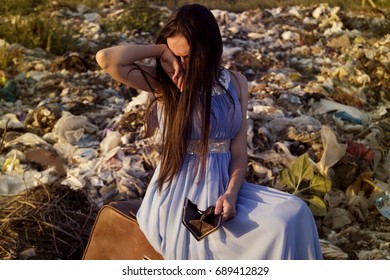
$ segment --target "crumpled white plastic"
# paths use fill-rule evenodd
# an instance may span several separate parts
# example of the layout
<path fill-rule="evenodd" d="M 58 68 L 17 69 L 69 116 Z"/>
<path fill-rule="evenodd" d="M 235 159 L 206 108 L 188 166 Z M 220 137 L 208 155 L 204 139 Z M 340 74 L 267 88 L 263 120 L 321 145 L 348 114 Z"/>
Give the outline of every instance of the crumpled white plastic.
<path fill-rule="evenodd" d="M 129 102 L 124 110 L 124 112 L 128 112 L 134 108 L 135 108 L 138 106 L 146 105 L 151 96 L 151 93 L 145 91 L 141 91 L 137 96 L 133 97 L 131 101 Z"/>
<path fill-rule="evenodd" d="M 338 143 L 337 139 L 335 135 L 329 126 L 325 125 L 321 129 L 321 137 L 323 144 L 324 149 L 323 154 L 320 160 L 316 165 L 317 168 L 321 175 L 325 176 L 329 176 L 328 172 L 330 168 L 338 162 L 345 154 L 347 149 L 347 145 Z"/>
<path fill-rule="evenodd" d="M 4 147 L 6 148 L 14 146 L 18 144 L 21 144 L 25 146 L 31 146 L 36 147 L 34 146 L 40 145 L 49 146 L 49 144 L 47 142 L 37 135 L 32 133 L 30 133 L 28 132 L 20 136 L 15 139 L 5 143 Z"/>
<path fill-rule="evenodd" d="M 76 145 L 81 138 L 85 132 L 90 133 L 98 131 L 98 127 L 94 125 L 89 122 L 86 116 L 78 116 L 74 115 L 67 111 L 63 111 L 62 116 L 57 122 L 54 126 L 52 133 L 57 136 L 58 142 L 63 143 L 68 143 L 72 145 Z"/>
<path fill-rule="evenodd" d="M 100 146 L 102 156 L 103 155 L 105 155 L 110 151 L 116 147 L 120 145 L 122 135 L 117 131 L 112 131 L 108 130 L 105 138 L 101 141 Z"/>
<path fill-rule="evenodd" d="M 339 112 L 344 112 L 352 117 L 352 118 L 361 120 L 362 125 L 369 124 L 371 120 L 371 119 L 369 115 L 363 112 L 357 108 L 339 103 L 334 101 L 325 99 L 322 99 L 318 102 L 314 102 L 312 108 L 313 108 L 313 112 L 315 115 L 320 114 L 324 114 L 333 111 L 337 110 Z"/>
<path fill-rule="evenodd" d="M 0 117 L 0 128 L 3 129 L 17 129 L 24 128 L 24 124 L 18 119 L 16 115 L 12 113 L 8 113 Z"/>
<path fill-rule="evenodd" d="M 49 184 L 55 181 L 56 177 L 50 174 L 54 171 L 52 167 L 41 172 L 34 170 L 28 170 L 22 173 L 15 171 L 8 171 L 4 174 L 0 174 L 0 195 L 16 195 L 21 192 L 29 188 L 35 187 L 39 185 L 45 184 Z"/>
<path fill-rule="evenodd" d="M 276 118 L 272 120 L 267 123 L 266 127 L 275 134 L 277 134 L 285 131 L 287 127 L 292 126 L 294 126 L 298 131 L 303 132 L 303 131 L 308 132 L 315 132 L 321 129 L 322 125 L 321 122 L 314 118 L 310 116 L 303 115 L 295 118 L 286 118 L 284 117 L 280 118 Z"/>

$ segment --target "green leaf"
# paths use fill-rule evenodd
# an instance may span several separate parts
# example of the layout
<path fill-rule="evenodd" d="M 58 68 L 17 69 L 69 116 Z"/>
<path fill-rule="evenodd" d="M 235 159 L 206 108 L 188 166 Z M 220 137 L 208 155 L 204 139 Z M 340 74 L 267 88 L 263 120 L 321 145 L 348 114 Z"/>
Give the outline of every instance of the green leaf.
<path fill-rule="evenodd" d="M 295 189 L 298 183 L 298 178 L 292 174 L 290 170 L 288 169 L 283 169 L 280 174 L 281 180 L 290 188 Z"/>
<path fill-rule="evenodd" d="M 322 217 L 326 215 L 327 213 L 327 208 L 325 203 L 320 197 L 316 196 L 313 196 L 309 199 L 303 199 L 309 203 L 309 207 L 314 216 L 320 216 Z"/>
<path fill-rule="evenodd" d="M 314 175 L 310 182 L 310 190 L 316 194 L 320 196 L 324 196 L 326 193 L 330 191 L 331 185 L 331 180 L 321 175 L 315 174 Z"/>
<path fill-rule="evenodd" d="M 302 179 L 312 180 L 311 179 L 313 178 L 314 174 L 313 168 L 311 164 L 307 152 L 299 157 L 294 161 L 290 167 L 292 174 L 299 178 L 299 184 Z"/>

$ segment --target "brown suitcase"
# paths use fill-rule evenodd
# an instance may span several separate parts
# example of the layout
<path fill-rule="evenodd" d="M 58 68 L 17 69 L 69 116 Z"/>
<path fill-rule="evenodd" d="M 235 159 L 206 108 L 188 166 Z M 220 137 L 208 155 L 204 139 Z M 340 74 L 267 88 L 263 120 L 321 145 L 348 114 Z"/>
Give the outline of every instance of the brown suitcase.
<path fill-rule="evenodd" d="M 90 236 L 88 243 L 83 256 L 83 260 L 142 260 L 144 259 L 159 260 L 163 259 L 161 255 L 155 251 L 148 241 L 139 227 L 136 220 L 136 214 L 141 204 L 142 199 L 133 199 L 126 201 L 113 202 L 102 207 L 99 212 L 92 230 Z"/>

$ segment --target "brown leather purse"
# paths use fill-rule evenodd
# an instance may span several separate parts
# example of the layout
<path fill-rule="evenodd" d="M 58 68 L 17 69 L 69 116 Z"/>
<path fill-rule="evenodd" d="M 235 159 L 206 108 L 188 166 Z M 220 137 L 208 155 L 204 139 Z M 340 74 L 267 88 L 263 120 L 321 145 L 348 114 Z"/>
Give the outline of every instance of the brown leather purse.
<path fill-rule="evenodd" d="M 205 237 L 215 231 L 221 226 L 222 218 L 222 214 L 218 215 L 214 215 L 215 206 L 209 206 L 206 210 L 202 211 L 203 210 L 198 209 L 197 205 L 193 203 L 190 199 L 186 198 L 183 207 L 183 211 L 182 222 L 198 242 Z"/>
<path fill-rule="evenodd" d="M 141 260 L 145 259 L 156 260 L 160 260 L 164 258 L 158 253 L 154 249 L 150 244 L 143 233 L 140 229 L 136 220 L 136 214 L 142 202 L 142 199 L 130 199 L 132 200 L 113 202 L 102 207 L 99 212 L 92 230 L 90 236 L 88 243 L 83 256 L 83 260 Z"/>

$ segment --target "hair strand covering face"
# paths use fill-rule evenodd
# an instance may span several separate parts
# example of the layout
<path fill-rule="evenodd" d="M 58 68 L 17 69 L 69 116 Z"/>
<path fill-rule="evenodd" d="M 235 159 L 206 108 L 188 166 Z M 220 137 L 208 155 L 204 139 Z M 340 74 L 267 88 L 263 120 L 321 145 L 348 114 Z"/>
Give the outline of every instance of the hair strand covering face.
<path fill-rule="evenodd" d="M 158 34 L 155 44 L 166 44 L 169 37 L 180 35 L 185 37 L 190 47 L 189 60 L 185 74 L 183 92 L 179 90 L 162 68 L 159 60 L 157 57 L 157 78 L 161 85 L 158 94 L 162 96 L 164 125 L 162 135 L 162 144 L 160 172 L 157 181 L 160 191 L 163 184 L 171 181 L 180 169 L 187 147 L 187 132 L 195 105 L 201 103 L 202 129 L 201 144 L 199 148 L 197 162 L 197 171 L 202 164 L 202 174 L 204 174 L 207 156 L 210 121 L 211 99 L 213 84 L 219 77 L 222 53 L 222 39 L 217 22 L 210 10 L 199 4 L 184 5 L 172 13 Z"/>

